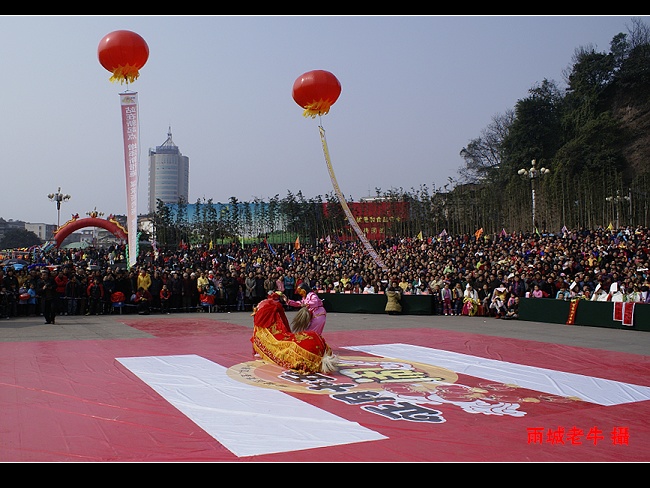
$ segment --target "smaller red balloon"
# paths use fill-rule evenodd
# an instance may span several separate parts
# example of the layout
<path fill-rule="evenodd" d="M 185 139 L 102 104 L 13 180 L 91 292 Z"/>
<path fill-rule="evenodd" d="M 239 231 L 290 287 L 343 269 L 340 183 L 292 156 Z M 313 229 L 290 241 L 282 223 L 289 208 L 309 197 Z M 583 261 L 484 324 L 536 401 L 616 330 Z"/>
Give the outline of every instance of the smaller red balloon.
<path fill-rule="evenodd" d="M 139 70 L 144 66 L 148 59 L 149 53 L 149 49 L 147 43 L 141 36 L 134 32 L 126 30 L 118 30 L 110 33 L 103 37 L 98 46 L 98 57 L 100 64 L 112 74 L 110 81 L 113 82 L 117 81 L 129 83 L 135 81 L 139 76 Z"/>
<path fill-rule="evenodd" d="M 337 100 L 341 92 L 341 86 L 339 80 L 330 72 L 323 70 L 314 70 L 305 73 L 296 79 L 293 86 L 292 95 L 295 102 L 306 110 L 302 114 L 306 117 L 314 117 L 317 115 L 324 115 L 328 113 L 331 107 Z"/>

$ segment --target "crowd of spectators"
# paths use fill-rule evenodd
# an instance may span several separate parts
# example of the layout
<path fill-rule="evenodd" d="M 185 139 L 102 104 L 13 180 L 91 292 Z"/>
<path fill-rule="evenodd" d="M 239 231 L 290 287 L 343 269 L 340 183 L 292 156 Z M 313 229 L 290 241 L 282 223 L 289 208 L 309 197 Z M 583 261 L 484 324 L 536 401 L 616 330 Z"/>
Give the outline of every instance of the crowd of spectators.
<path fill-rule="evenodd" d="M 71 315 L 115 313 L 117 304 L 142 313 L 185 313 L 206 310 L 206 296 L 213 296 L 207 309 L 211 311 L 233 312 L 250 310 L 272 290 L 282 291 L 291 299 L 299 299 L 295 288 L 305 280 L 317 293 L 383 293 L 396 282 L 406 294 L 431 294 L 440 302 L 434 313 L 456 315 L 463 306 L 457 302 L 444 309 L 443 290 L 451 288 L 457 300 L 458 290 L 475 292 L 479 302 L 487 308 L 497 289 L 504 290 L 505 303 L 520 298 L 562 299 L 579 298 L 592 299 L 597 290 L 609 291 L 613 284 L 627 301 L 650 302 L 650 229 L 630 226 L 617 229 L 577 229 L 555 234 L 534 234 L 452 235 L 417 238 L 389 238 L 371 243 L 381 262 L 370 256 L 360 241 L 323 238 L 312 244 L 269 245 L 264 241 L 243 247 L 238 243 L 215 246 L 203 245 L 170 250 L 152 249 L 140 253 L 134 266 L 126 267 L 126 246 L 112 246 L 108 248 L 54 249 L 28 257 L 33 263 L 17 271 L 10 267 L 0 270 L 1 289 L 0 312 L 5 318 L 41 314 L 39 287 L 43 279 L 41 271 L 47 268 L 57 283 L 58 313 Z M 492 315 L 507 314 L 507 308 L 490 311 Z M 145 290 L 147 304 L 139 300 Z"/>

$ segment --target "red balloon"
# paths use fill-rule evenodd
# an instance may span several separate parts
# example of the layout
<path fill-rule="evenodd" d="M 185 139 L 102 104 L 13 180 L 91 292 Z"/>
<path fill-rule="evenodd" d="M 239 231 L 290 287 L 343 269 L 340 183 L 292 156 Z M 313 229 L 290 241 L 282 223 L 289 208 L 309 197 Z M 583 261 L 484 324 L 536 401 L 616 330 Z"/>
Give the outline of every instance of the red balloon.
<path fill-rule="evenodd" d="M 106 35 L 100 42 L 98 48 L 98 57 L 100 64 L 112 74 L 110 81 L 113 82 L 117 81 L 129 83 L 135 81 L 139 76 L 139 70 L 144 66 L 148 59 L 149 53 L 149 49 L 147 44 L 141 36 L 134 32 L 126 30 L 116 30 Z"/>
<path fill-rule="evenodd" d="M 341 92 L 341 86 L 339 80 L 330 72 L 323 70 L 314 70 L 305 73 L 296 79 L 293 86 L 292 95 L 294 100 L 299 105 L 305 109 L 303 115 L 313 117 L 317 115 L 323 115 L 328 113 L 331 107 L 337 100 Z"/>

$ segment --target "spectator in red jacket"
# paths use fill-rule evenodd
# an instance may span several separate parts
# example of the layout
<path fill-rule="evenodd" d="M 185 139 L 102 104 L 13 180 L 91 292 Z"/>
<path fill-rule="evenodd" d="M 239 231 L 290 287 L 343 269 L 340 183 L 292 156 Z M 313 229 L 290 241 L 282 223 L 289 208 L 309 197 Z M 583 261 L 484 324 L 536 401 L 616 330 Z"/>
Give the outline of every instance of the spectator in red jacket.
<path fill-rule="evenodd" d="M 67 313 L 67 306 L 65 298 L 66 294 L 66 286 L 69 280 L 68 276 L 64 272 L 61 268 L 55 276 L 54 279 L 56 287 L 56 294 L 57 296 L 55 304 L 57 313 L 62 315 Z"/>
<path fill-rule="evenodd" d="M 163 284 L 159 294 L 160 298 L 161 309 L 161 313 L 166 314 L 170 314 L 170 301 L 172 294 L 168 288 L 167 284 Z"/>
<path fill-rule="evenodd" d="M 142 315 L 150 315 L 150 308 L 152 301 L 152 296 L 148 290 L 141 286 L 138 289 L 136 293 L 134 302 L 138 307 L 138 313 Z"/>

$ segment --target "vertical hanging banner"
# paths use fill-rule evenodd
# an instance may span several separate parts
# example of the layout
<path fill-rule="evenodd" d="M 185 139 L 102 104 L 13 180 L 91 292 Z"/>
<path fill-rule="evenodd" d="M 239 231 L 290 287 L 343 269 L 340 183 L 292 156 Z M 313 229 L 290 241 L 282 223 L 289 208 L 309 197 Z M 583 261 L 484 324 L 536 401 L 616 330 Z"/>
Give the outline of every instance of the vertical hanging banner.
<path fill-rule="evenodd" d="M 325 158 L 332 185 L 350 225 L 354 230 L 366 251 L 373 259 L 378 266 L 384 271 L 388 271 L 388 269 L 365 235 L 351 212 L 337 181 L 331 163 L 324 130 L 322 126 L 319 126 L 320 135 Z"/>
<path fill-rule="evenodd" d="M 128 240 L 128 262 L 129 268 L 135 264 L 137 259 L 137 239 L 138 231 L 137 216 L 138 194 L 139 159 L 139 144 L 138 105 L 137 92 L 119 93 L 121 106 L 126 184 L 127 216 Z"/>

